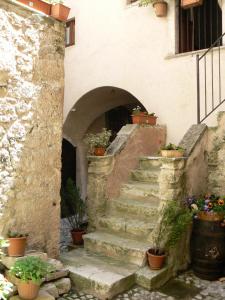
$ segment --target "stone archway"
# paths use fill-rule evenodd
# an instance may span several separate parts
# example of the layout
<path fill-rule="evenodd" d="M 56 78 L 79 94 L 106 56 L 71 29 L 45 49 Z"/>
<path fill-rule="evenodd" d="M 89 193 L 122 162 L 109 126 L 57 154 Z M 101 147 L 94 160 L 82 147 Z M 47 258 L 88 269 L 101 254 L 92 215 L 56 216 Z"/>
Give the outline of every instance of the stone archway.
<path fill-rule="evenodd" d="M 99 130 L 103 127 L 107 127 L 107 123 L 105 119 L 105 114 L 114 109 L 120 107 L 125 107 L 132 112 L 132 108 L 138 105 L 143 106 L 137 98 L 127 91 L 120 88 L 108 86 L 104 86 L 91 90 L 81 97 L 75 104 L 69 113 L 64 124 L 63 131 L 64 136 L 77 148 L 77 161 L 76 165 L 77 167 L 76 172 L 77 184 L 80 188 L 82 193 L 82 197 L 86 198 L 87 173 L 86 148 L 82 140 L 87 131 L 91 131 L 95 132 Z"/>

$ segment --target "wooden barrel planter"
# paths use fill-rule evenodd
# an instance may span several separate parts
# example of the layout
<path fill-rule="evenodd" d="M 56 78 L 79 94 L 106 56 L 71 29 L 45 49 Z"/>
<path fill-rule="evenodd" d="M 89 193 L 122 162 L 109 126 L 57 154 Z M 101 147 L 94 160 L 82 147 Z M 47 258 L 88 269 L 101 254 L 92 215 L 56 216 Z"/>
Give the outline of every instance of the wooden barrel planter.
<path fill-rule="evenodd" d="M 193 225 L 193 229 L 191 242 L 191 246 L 192 266 L 194 273 L 200 278 L 207 280 L 216 280 L 223 275 L 225 264 L 225 229 L 221 225 L 222 220 L 204 220 L 200 219 L 194 219 Z"/>

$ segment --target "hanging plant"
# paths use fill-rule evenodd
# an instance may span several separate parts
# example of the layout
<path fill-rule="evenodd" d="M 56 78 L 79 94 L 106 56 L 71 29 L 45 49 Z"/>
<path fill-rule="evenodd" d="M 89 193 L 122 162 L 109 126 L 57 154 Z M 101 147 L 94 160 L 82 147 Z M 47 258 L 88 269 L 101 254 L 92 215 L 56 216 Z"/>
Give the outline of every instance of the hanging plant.
<path fill-rule="evenodd" d="M 165 17 L 167 14 L 167 7 L 168 5 L 166 1 L 162 0 L 141 0 L 139 5 L 142 6 L 147 6 L 151 4 L 152 4 L 155 10 L 155 13 L 157 17 Z"/>

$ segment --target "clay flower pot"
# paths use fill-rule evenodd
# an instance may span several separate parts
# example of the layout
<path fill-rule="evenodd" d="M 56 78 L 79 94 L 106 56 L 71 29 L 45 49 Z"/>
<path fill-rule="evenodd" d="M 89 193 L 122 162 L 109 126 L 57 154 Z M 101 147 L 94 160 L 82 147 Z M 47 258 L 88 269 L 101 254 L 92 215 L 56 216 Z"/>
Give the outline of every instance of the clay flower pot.
<path fill-rule="evenodd" d="M 70 13 L 70 8 L 62 4 L 53 4 L 51 8 L 51 16 L 58 20 L 62 21 L 66 21 L 68 19 L 69 11 Z"/>
<path fill-rule="evenodd" d="M 146 118 L 145 123 L 150 125 L 155 126 L 156 125 L 157 117 L 155 116 L 147 115 Z"/>
<path fill-rule="evenodd" d="M 147 252 L 147 256 L 149 267 L 153 270 L 158 270 L 162 268 L 164 264 L 166 258 L 166 254 L 156 255 L 154 249 L 149 249 Z"/>
<path fill-rule="evenodd" d="M 17 0 L 17 1 L 22 3 L 32 8 L 42 12 L 48 15 L 50 15 L 51 9 L 51 4 L 45 2 L 40 0 Z"/>
<path fill-rule="evenodd" d="M 35 299 L 38 295 L 40 287 L 38 286 L 40 285 L 35 284 L 31 281 L 27 282 L 24 282 L 20 281 L 18 285 L 18 293 L 20 298 L 23 299 L 27 300 L 31 300 Z"/>
<path fill-rule="evenodd" d="M 75 245 L 83 245 L 84 241 L 83 239 L 83 235 L 86 234 L 86 231 L 81 229 L 80 230 L 78 229 L 76 230 L 71 230 L 71 234 L 74 246 Z"/>
<path fill-rule="evenodd" d="M 203 0 L 181 0 L 181 7 L 187 9 L 192 7 L 199 6 L 203 4 Z"/>
<path fill-rule="evenodd" d="M 197 214 L 198 219 L 205 221 L 213 221 L 211 222 L 219 221 L 223 221 L 224 219 L 224 213 L 212 212 L 199 211 Z"/>
<path fill-rule="evenodd" d="M 106 149 L 103 147 L 95 147 L 94 150 L 94 155 L 97 156 L 104 156 Z"/>
<path fill-rule="evenodd" d="M 176 158 L 183 157 L 184 155 L 184 151 L 182 150 L 161 150 L 161 156 L 163 157 L 172 158 Z"/>
<path fill-rule="evenodd" d="M 135 124 L 145 124 L 146 122 L 147 113 L 145 112 L 139 112 L 141 113 L 136 114 L 138 113 L 132 115 L 132 123 Z"/>
<path fill-rule="evenodd" d="M 166 2 L 163 0 L 160 1 L 158 0 L 154 2 L 153 1 L 153 6 L 155 10 L 155 13 L 157 17 L 165 17 L 167 14 L 167 2 Z"/>
<path fill-rule="evenodd" d="M 25 252 L 27 237 L 17 237 L 13 238 L 8 238 L 9 242 L 8 251 L 8 255 L 13 257 L 17 257 L 24 256 Z"/>

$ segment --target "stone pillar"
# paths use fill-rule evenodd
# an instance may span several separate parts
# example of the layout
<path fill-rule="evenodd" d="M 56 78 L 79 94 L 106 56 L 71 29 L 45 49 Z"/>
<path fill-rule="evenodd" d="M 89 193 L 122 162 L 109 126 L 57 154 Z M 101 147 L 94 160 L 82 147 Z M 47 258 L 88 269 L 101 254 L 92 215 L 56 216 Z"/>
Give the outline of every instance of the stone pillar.
<path fill-rule="evenodd" d="M 89 220 L 89 229 L 92 230 L 96 228 L 98 219 L 105 214 L 107 199 L 106 193 L 107 177 L 112 171 L 114 163 L 114 158 L 111 154 L 107 156 L 98 157 L 96 156 L 89 156 L 88 159 L 89 164 L 88 171 L 88 175 L 87 198 L 87 208 Z"/>

